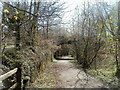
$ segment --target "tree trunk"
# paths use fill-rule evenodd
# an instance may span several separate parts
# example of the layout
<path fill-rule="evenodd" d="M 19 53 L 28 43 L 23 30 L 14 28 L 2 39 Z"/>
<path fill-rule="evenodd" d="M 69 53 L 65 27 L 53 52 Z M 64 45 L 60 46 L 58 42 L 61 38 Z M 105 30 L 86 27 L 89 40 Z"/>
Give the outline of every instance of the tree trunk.
<path fill-rule="evenodd" d="M 47 40 L 49 37 L 49 33 L 48 35 L 49 31 L 49 18 L 47 18 L 47 29 L 46 27 L 47 37 L 46 36 Z"/>
<path fill-rule="evenodd" d="M 16 43 L 15 41 L 16 50 L 20 50 L 20 26 L 18 25 L 17 24 L 15 29 L 16 33 Z"/>
<path fill-rule="evenodd" d="M 118 3 L 118 30 L 117 34 L 118 44 L 118 57 L 116 63 L 117 61 L 117 68 L 116 75 L 119 80 L 120 80 L 120 0 Z M 119 81 L 119 83 L 120 83 L 120 82 Z"/>
<path fill-rule="evenodd" d="M 35 39 L 37 28 L 38 30 L 37 26 L 38 28 L 38 21 L 39 11 L 40 5 L 40 1 L 36 2 L 36 0 L 34 0 L 34 14 L 37 16 L 35 17 L 34 15 L 33 20 L 32 31 L 32 44 L 34 47 L 35 44 L 35 40 L 37 39 Z"/>
<path fill-rule="evenodd" d="M 2 46 L 1 48 L 2 44 L 2 37 L 1 39 L 2 35 L 2 25 L 1 27 L 2 21 L 2 14 L 1 12 L 0 17 L 0 65 L 2 62 L 2 55 L 1 57 L 2 53 Z M 2 13 L 2 8 L 1 7 L 0 10 Z"/>

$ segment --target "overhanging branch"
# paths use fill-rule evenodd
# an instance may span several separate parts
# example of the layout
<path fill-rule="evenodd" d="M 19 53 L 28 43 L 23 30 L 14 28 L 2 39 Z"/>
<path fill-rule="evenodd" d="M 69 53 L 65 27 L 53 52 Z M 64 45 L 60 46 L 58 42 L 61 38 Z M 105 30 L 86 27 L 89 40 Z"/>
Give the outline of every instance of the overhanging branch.
<path fill-rule="evenodd" d="M 32 13 L 25 10 L 19 8 L 8 3 L 4 2 L 5 4 L 9 5 L 9 6 L 14 8 L 20 11 L 28 13 L 33 16 L 35 17 L 39 16 L 37 15 Z"/>

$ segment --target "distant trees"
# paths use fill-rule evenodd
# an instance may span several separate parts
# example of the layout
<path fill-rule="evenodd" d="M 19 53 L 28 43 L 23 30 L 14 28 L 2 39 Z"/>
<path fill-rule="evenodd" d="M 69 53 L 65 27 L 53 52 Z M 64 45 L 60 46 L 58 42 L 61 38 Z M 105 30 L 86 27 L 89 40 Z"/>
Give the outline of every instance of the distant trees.
<path fill-rule="evenodd" d="M 58 1 L 47 2 L 46 0 L 41 3 L 41 7 L 39 12 L 41 17 L 40 16 L 40 20 L 39 24 L 42 28 L 43 33 L 44 37 L 48 39 L 49 38 L 49 34 L 50 32 L 48 31 L 51 31 L 52 27 L 59 25 L 61 23 L 62 15 L 63 17 L 62 12 L 64 3 L 61 3 Z"/>

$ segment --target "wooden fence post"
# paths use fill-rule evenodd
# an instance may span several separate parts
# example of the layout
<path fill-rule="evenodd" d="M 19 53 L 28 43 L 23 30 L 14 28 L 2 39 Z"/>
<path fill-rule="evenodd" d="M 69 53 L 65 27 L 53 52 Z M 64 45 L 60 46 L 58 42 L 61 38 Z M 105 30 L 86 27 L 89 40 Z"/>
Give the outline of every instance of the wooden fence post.
<path fill-rule="evenodd" d="M 16 86 L 17 90 L 19 89 L 20 90 L 21 88 L 21 82 L 22 78 L 21 80 L 22 73 L 21 70 L 22 72 L 21 68 L 21 64 L 19 62 L 18 65 L 18 69 L 16 74 L 17 84 L 17 88 Z"/>

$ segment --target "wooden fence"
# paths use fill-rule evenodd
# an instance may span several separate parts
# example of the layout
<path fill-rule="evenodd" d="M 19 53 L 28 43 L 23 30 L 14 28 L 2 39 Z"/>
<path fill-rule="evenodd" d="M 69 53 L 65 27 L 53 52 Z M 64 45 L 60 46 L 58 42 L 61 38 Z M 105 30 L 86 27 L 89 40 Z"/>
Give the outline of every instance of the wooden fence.
<path fill-rule="evenodd" d="M 10 76 L 14 76 L 12 75 L 16 74 L 15 77 L 16 77 L 16 81 L 13 85 L 9 87 L 9 89 L 14 88 L 21 88 L 21 68 L 13 68 L 15 69 L 11 70 L 8 72 L 0 76 L 0 81 L 2 81 L 10 77 Z"/>

